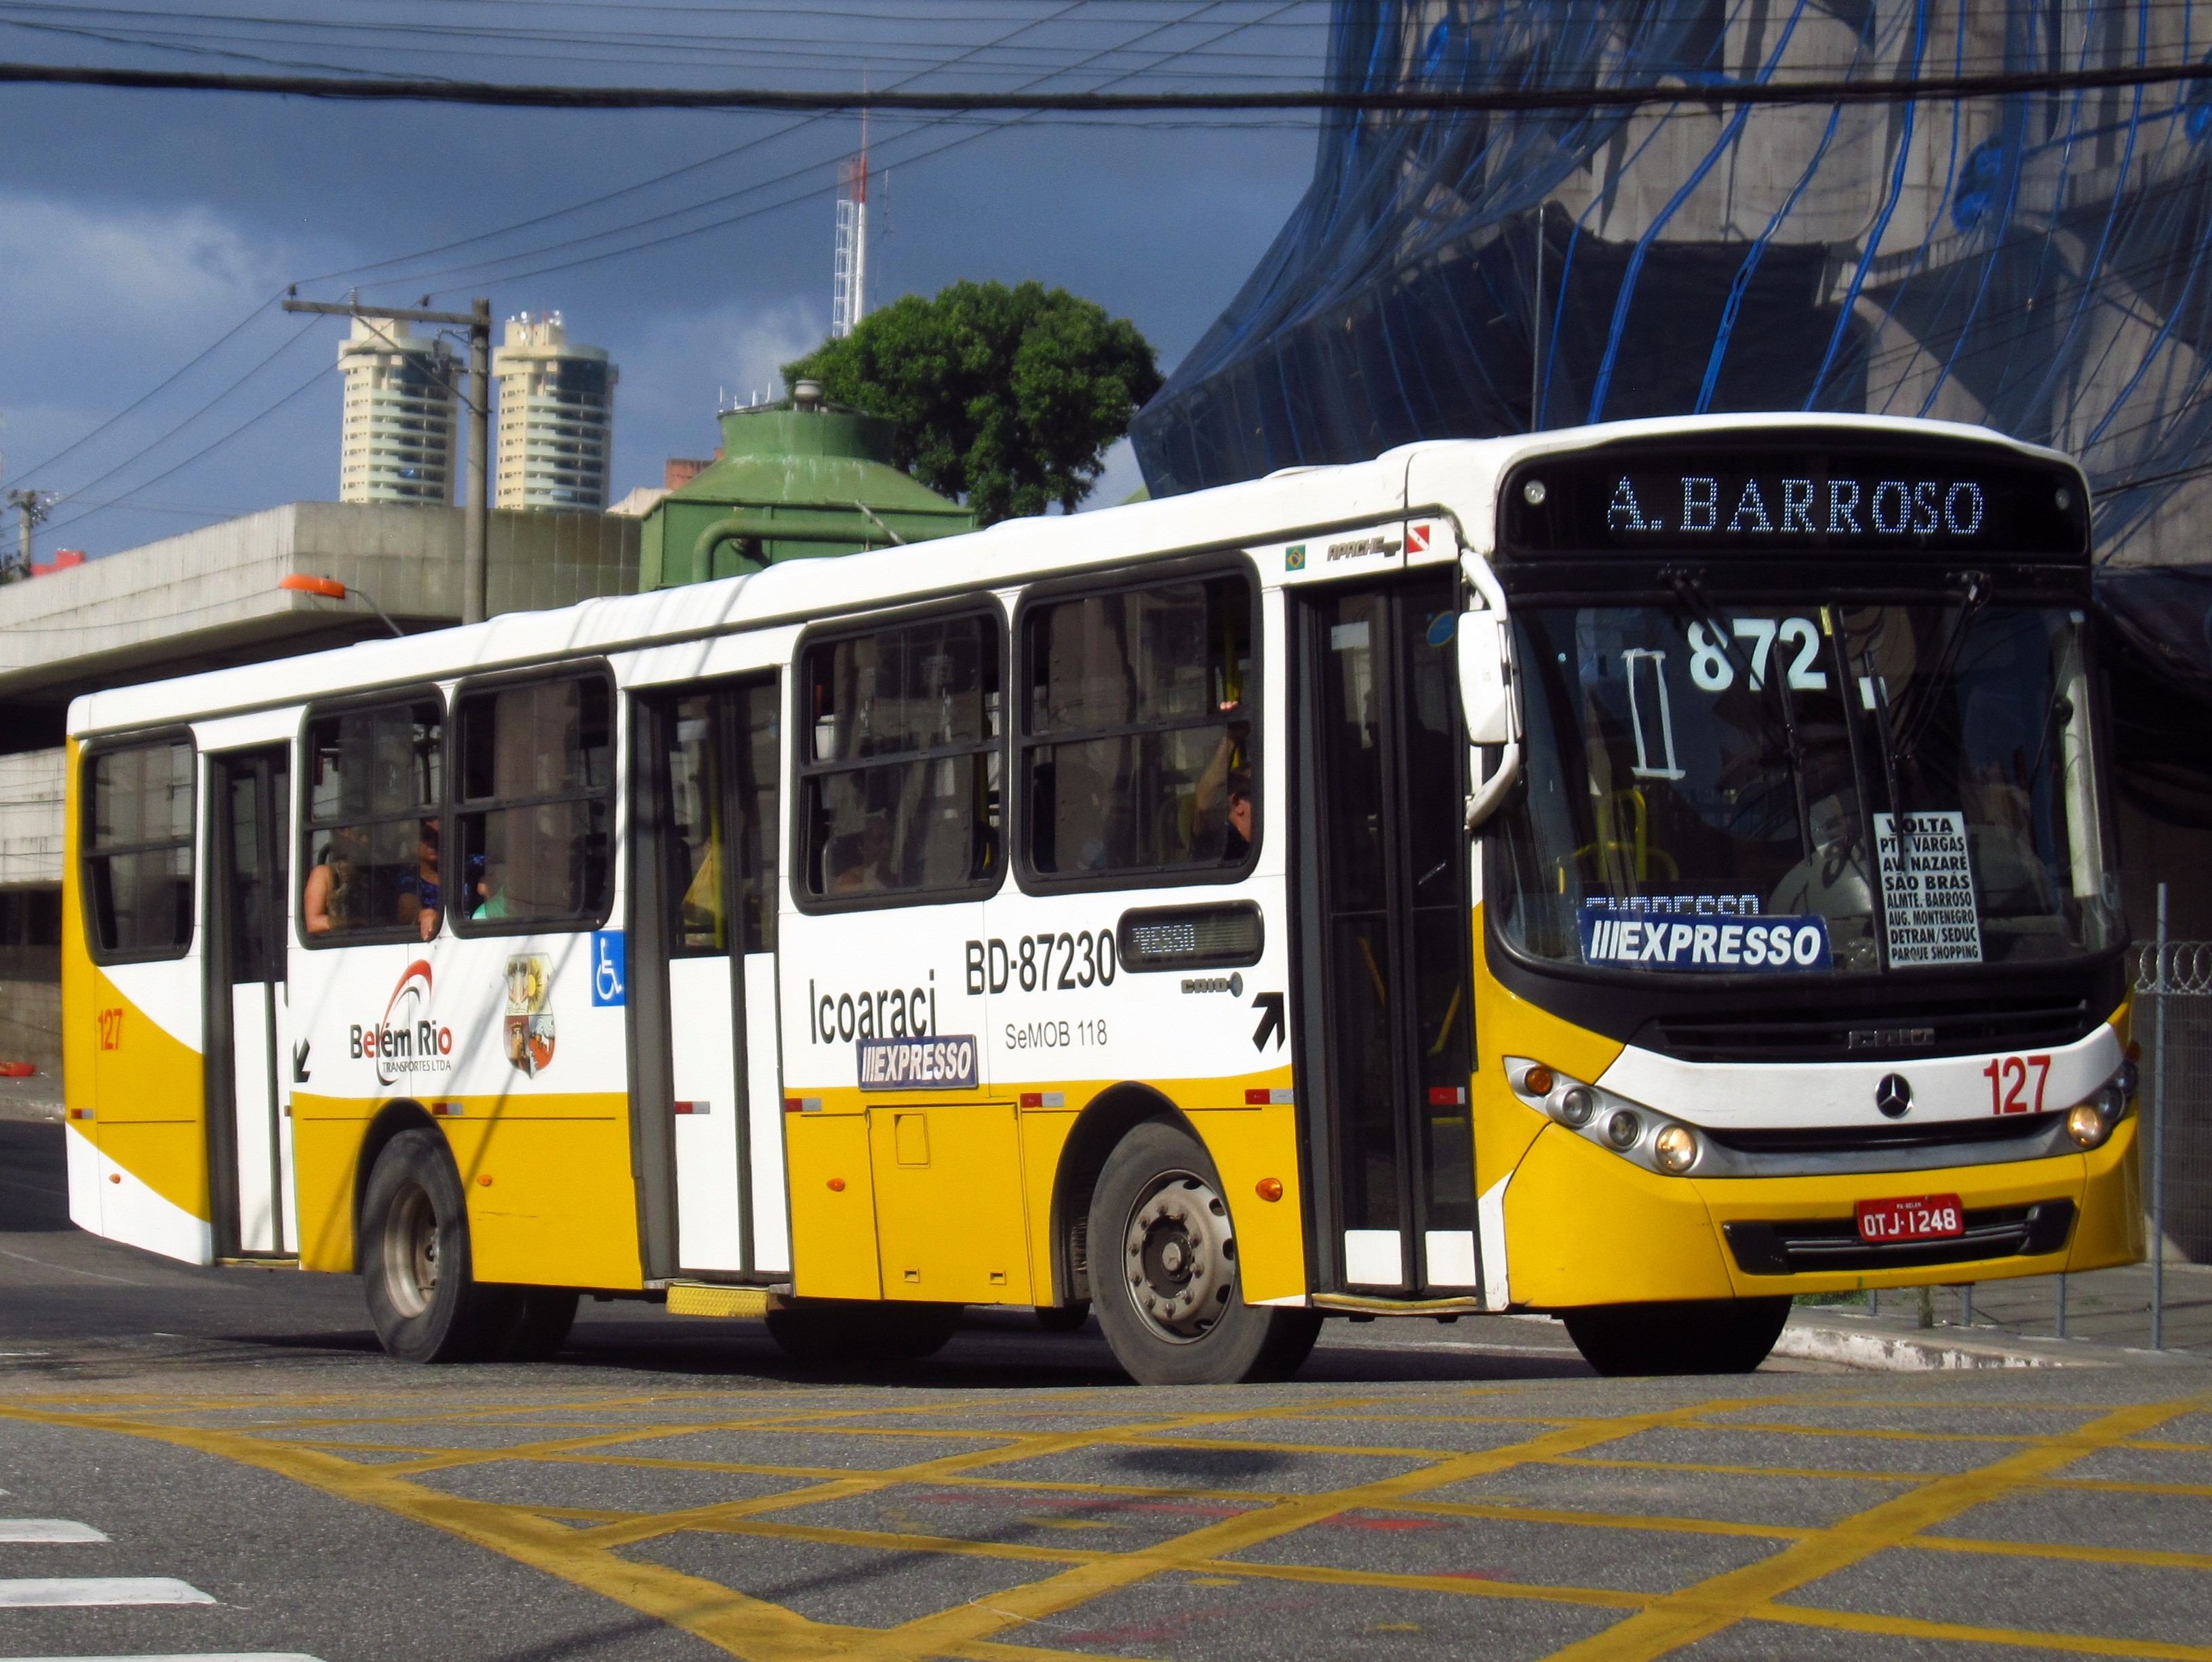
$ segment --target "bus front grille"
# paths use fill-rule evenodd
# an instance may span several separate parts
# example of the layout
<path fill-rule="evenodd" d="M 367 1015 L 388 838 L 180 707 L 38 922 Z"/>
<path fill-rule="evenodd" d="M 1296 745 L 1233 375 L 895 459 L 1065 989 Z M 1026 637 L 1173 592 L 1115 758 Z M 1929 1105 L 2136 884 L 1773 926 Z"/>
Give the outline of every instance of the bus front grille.
<path fill-rule="evenodd" d="M 1654 1017 L 1636 1034 L 1632 1043 L 1692 1062 L 1721 1062 L 1908 1059 L 1985 1051 L 2023 1051 L 2056 1048 L 2080 1040 L 2097 1025 L 2087 999 L 2068 1003 L 2002 1007 L 1917 1004 L 1908 1009 L 1754 1010 L 1722 1013 L 1679 1013 Z"/>
<path fill-rule="evenodd" d="M 1723 1227 L 1740 1270 L 1753 1276 L 1889 1271 L 1946 1265 L 1999 1258 L 2053 1253 L 2065 1246 L 2075 1211 L 2073 1201 L 2062 1198 L 2020 1206 L 1967 1210 L 1962 1234 L 1941 1240 L 1871 1244 L 1862 1240 L 1853 1218 L 1778 1222 L 1730 1222 Z"/>

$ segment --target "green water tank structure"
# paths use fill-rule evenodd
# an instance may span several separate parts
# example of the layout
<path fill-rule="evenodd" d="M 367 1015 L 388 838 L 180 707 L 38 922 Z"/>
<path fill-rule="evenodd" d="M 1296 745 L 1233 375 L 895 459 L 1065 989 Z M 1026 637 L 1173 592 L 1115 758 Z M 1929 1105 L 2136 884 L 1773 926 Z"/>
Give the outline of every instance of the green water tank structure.
<path fill-rule="evenodd" d="M 975 529 L 971 511 L 927 488 L 892 464 L 894 422 L 824 402 L 816 385 L 800 381 L 787 401 L 721 412 L 722 451 L 715 461 L 654 506 L 641 527 L 640 591 L 744 574 L 782 561 L 842 555 L 945 537 Z"/>

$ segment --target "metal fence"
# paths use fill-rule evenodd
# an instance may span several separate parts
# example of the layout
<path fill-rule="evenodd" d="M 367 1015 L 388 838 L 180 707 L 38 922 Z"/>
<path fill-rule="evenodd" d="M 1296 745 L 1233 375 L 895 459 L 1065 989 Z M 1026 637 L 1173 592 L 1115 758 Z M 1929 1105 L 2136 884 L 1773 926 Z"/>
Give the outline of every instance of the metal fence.
<path fill-rule="evenodd" d="M 2156 927 L 2131 952 L 2132 1031 L 2140 1071 L 2137 1104 L 2148 1255 L 2143 1264 L 2078 1274 L 1921 1287 L 1865 1298 L 1874 1313 L 1917 1317 L 1918 1325 L 1990 1328 L 2028 1337 L 2083 1339 L 2120 1346 L 2181 1350 L 2212 1356 L 2212 942 L 2171 940 L 2166 931 L 2166 888 L 2160 884 Z"/>
<path fill-rule="evenodd" d="M 2134 1034 L 2142 1047 L 2142 1082 L 2139 1100 L 2143 1118 L 2143 1156 L 2149 1228 L 2151 1346 L 2163 1347 L 2167 1306 L 2166 1266 L 2172 1257 L 2191 1264 L 2212 1264 L 2212 943 L 2171 941 L 2167 937 L 2167 885 L 2160 883 L 2154 938 L 2136 952 Z"/>

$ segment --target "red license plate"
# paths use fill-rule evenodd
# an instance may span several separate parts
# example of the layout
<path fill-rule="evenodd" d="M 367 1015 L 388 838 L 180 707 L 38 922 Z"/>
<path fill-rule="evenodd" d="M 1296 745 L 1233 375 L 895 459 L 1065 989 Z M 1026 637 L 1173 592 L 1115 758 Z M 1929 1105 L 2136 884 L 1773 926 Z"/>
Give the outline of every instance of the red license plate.
<path fill-rule="evenodd" d="M 1935 1195 L 1857 1202 L 1856 1217 L 1859 1238 L 1870 1244 L 1956 1237 L 1963 1234 L 1963 1211 L 1958 1195 Z"/>

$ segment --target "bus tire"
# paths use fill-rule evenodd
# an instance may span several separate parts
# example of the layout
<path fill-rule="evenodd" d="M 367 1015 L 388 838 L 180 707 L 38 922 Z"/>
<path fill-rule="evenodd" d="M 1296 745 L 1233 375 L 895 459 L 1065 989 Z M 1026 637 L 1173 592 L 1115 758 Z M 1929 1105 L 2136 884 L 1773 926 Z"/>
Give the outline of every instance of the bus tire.
<path fill-rule="evenodd" d="M 811 1299 L 788 1301 L 770 1311 L 765 1320 L 770 1336 L 792 1360 L 810 1365 L 869 1368 L 925 1358 L 944 1347 L 957 1329 L 963 1306 L 918 1301 Z"/>
<path fill-rule="evenodd" d="M 1141 1385 L 1255 1382 L 1288 1378 L 1304 1360 L 1319 1333 L 1320 1316 L 1313 1310 L 1246 1304 L 1242 1295 L 1232 1222 L 1216 1170 L 1202 1146 L 1179 1126 L 1154 1119 L 1133 1127 L 1109 1156 L 1095 1186 L 1089 1216 L 1093 1309 L 1123 1369 Z"/>
<path fill-rule="evenodd" d="M 1078 1299 L 1065 1305 L 1035 1307 L 1034 1313 L 1039 1326 L 1048 1332 L 1071 1333 L 1079 1331 L 1086 1325 L 1092 1307 L 1089 1300 Z"/>
<path fill-rule="evenodd" d="M 557 1356 L 568 1338 L 578 1311 L 580 1295 L 575 1289 L 534 1287 L 520 1289 L 514 1325 L 503 1350 L 507 1359 L 518 1362 L 548 1361 Z"/>
<path fill-rule="evenodd" d="M 1766 1358 L 1778 1337 L 1791 1307 L 1790 1297 L 1607 1305 L 1565 1310 L 1562 1319 L 1578 1351 L 1598 1373 L 1607 1377 L 1732 1374 L 1753 1372 Z"/>
<path fill-rule="evenodd" d="M 435 1131 L 420 1128 L 400 1132 L 386 1145 L 371 1172 L 361 1214 L 360 1256 L 368 1310 L 382 1345 L 396 1359 L 427 1363 L 488 1359 L 503 1349 L 514 1326 L 522 1289 L 475 1281 L 464 1190 L 444 1138 Z"/>

